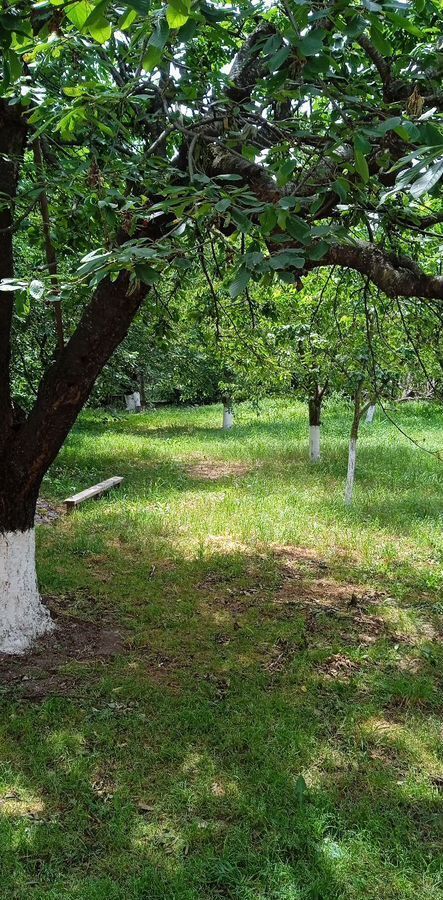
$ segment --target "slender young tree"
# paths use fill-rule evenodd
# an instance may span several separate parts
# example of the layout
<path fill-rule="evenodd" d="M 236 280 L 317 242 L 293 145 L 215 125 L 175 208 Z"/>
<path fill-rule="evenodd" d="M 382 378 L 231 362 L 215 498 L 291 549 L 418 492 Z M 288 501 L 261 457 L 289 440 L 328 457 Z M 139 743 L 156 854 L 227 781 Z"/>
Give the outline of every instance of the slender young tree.
<path fill-rule="evenodd" d="M 356 389 L 353 400 L 353 417 L 350 436 L 348 458 L 348 463 L 345 493 L 345 503 L 348 505 L 352 504 L 357 459 L 357 445 L 360 422 L 371 406 L 371 400 L 364 400 L 363 391 L 363 385 L 360 383 Z"/>

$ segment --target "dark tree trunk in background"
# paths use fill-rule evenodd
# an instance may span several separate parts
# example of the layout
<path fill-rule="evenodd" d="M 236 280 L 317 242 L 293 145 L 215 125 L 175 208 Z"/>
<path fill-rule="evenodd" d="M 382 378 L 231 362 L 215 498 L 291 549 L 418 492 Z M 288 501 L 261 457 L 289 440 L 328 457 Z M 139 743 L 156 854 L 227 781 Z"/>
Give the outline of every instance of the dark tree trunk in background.
<path fill-rule="evenodd" d="M 310 398 L 308 402 L 309 410 L 309 426 L 321 426 L 321 412 L 322 400 L 317 396 L 313 397 L 315 398 Z"/>
<path fill-rule="evenodd" d="M 308 401 L 309 418 L 310 446 L 310 458 L 311 462 L 318 462 L 320 459 L 320 437 L 321 415 L 322 405 L 325 393 L 327 389 L 327 383 L 321 390 L 318 384 L 315 384 Z"/>
<path fill-rule="evenodd" d="M 56 254 L 51 234 L 51 225 L 48 198 L 46 188 L 46 182 L 44 164 L 40 140 L 35 137 L 32 144 L 37 175 L 40 183 L 41 191 L 39 198 L 39 202 L 42 219 L 46 260 L 54 292 L 59 293 L 57 261 Z M 57 345 L 59 352 L 64 348 L 64 330 L 62 305 L 60 300 L 55 300 L 50 304 L 53 308 L 56 331 Z"/>

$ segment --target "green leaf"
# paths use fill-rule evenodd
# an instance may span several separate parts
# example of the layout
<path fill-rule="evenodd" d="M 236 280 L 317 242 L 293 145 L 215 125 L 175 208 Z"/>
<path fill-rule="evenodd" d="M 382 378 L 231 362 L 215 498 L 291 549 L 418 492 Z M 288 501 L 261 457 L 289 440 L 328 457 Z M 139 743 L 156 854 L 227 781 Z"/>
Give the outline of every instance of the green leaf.
<path fill-rule="evenodd" d="M 94 11 L 94 5 L 88 0 L 81 0 L 66 8 L 66 14 L 68 19 L 81 31 L 89 17 Z"/>
<path fill-rule="evenodd" d="M 300 805 L 303 803 L 308 792 L 308 788 L 304 777 L 300 774 L 297 779 L 295 783 L 295 793 L 297 800 Z"/>
<path fill-rule="evenodd" d="M 159 19 L 159 21 L 155 30 L 149 39 L 148 46 L 163 50 L 169 36 L 169 26 L 165 18 Z"/>
<path fill-rule="evenodd" d="M 148 46 L 147 50 L 143 58 L 142 63 L 143 68 L 146 72 L 150 72 L 159 64 L 161 60 L 162 54 L 161 50 L 153 46 Z"/>
<path fill-rule="evenodd" d="M 177 29 L 183 26 L 187 22 L 189 18 L 189 14 L 180 12 L 175 6 L 170 3 L 167 8 L 166 17 L 169 27 L 173 29 Z"/>
<path fill-rule="evenodd" d="M 430 123 L 426 122 L 417 125 L 420 141 L 423 145 L 432 146 L 439 146 L 443 144 L 443 134 L 437 127 Z"/>
<path fill-rule="evenodd" d="M 388 11 L 390 12 L 386 12 L 386 17 L 394 24 L 400 28 L 417 37 L 423 40 L 424 36 L 424 32 L 409 20 L 411 19 L 393 11 Z"/>
<path fill-rule="evenodd" d="M 369 181 L 369 171 L 367 163 L 365 156 L 362 151 L 358 149 L 356 145 L 354 145 L 354 152 L 355 168 L 357 172 L 360 176 L 362 180 L 365 184 Z"/>
<path fill-rule="evenodd" d="M 100 0 L 94 7 L 84 24 L 84 27 L 88 29 L 92 26 L 98 23 L 103 21 L 105 12 L 108 6 L 109 0 Z"/>
<path fill-rule="evenodd" d="M 251 277 L 251 274 L 246 268 L 242 267 L 238 271 L 235 280 L 231 284 L 229 290 L 230 297 L 234 299 L 241 293 L 244 291 Z"/>
<path fill-rule="evenodd" d="M 147 264 L 137 264 L 135 267 L 135 273 L 137 278 L 145 284 L 151 286 L 157 283 L 161 278 L 161 273 L 157 270 Z"/>
<path fill-rule="evenodd" d="M 138 13 L 144 16 L 148 14 L 151 4 L 150 0 L 126 0 L 127 5 Z"/>
<path fill-rule="evenodd" d="M 393 48 L 380 29 L 373 23 L 371 27 L 370 34 L 371 41 L 375 47 L 382 55 L 387 57 L 391 56 L 393 52 Z"/>
<path fill-rule="evenodd" d="M 29 293 L 24 290 L 17 290 L 15 294 L 15 302 L 16 312 L 19 318 L 23 318 L 29 315 L 31 308 Z"/>
<path fill-rule="evenodd" d="M 293 267 L 302 269 L 305 263 L 305 258 L 301 256 L 299 251 L 293 250 L 287 250 L 275 254 L 269 258 L 269 264 L 272 269 L 276 270 L 289 268 Z"/>
<path fill-rule="evenodd" d="M 290 54 L 291 50 L 291 46 L 283 46 L 277 52 L 268 62 L 268 67 L 271 72 L 277 71 L 286 61 Z"/>
<path fill-rule="evenodd" d="M 275 227 L 277 222 L 277 214 L 275 208 L 272 206 L 268 206 L 265 210 L 259 217 L 260 224 L 262 229 L 265 234 L 271 233 Z"/>
<path fill-rule="evenodd" d="M 237 209 L 233 208 L 231 211 L 231 217 L 237 226 L 238 230 L 243 233 L 248 233 L 251 229 L 251 223 L 247 216 L 244 213 Z"/>
<path fill-rule="evenodd" d="M 231 200 L 227 198 L 226 198 L 219 201 L 215 204 L 214 209 L 218 212 L 225 212 L 231 205 Z"/>
<path fill-rule="evenodd" d="M 122 31 L 128 30 L 137 17 L 137 12 L 133 9 L 129 9 L 123 13 L 118 22 L 118 29 Z"/>
<path fill-rule="evenodd" d="M 348 196 L 349 188 L 349 184 L 343 176 L 339 176 L 331 185 L 331 189 L 337 194 L 342 202 L 346 202 Z"/>
<path fill-rule="evenodd" d="M 110 23 L 108 23 L 106 19 L 103 18 L 88 26 L 88 31 L 91 36 L 97 43 L 102 44 L 106 43 L 110 38 L 112 33 L 112 29 Z"/>
<path fill-rule="evenodd" d="M 405 142 L 415 141 L 419 140 L 419 131 L 416 125 L 412 122 L 406 119 L 399 126 L 394 129 L 395 133 L 399 135 Z"/>
<path fill-rule="evenodd" d="M 279 200 L 279 206 L 283 209 L 288 210 L 292 209 L 297 206 L 298 202 L 297 198 L 290 195 L 283 197 Z"/>
<path fill-rule="evenodd" d="M 329 245 L 324 241 L 319 241 L 311 246 L 307 251 L 308 258 L 315 260 L 319 260 L 325 256 L 329 249 Z"/>
<path fill-rule="evenodd" d="M 443 159 L 439 159 L 411 186 L 410 191 L 412 196 L 417 199 L 426 193 L 429 193 L 435 185 L 439 182 L 443 175 Z"/>
<path fill-rule="evenodd" d="M 284 186 L 289 181 L 290 177 L 294 171 L 297 166 L 297 162 L 293 159 L 289 158 L 282 164 L 278 171 L 277 176 L 278 181 L 279 185 Z"/>
<path fill-rule="evenodd" d="M 320 28 L 313 30 L 304 37 L 297 41 L 297 45 L 302 54 L 307 57 L 319 53 L 324 49 L 323 45 L 323 41 L 326 34 L 327 33 L 325 29 Z"/>
<path fill-rule="evenodd" d="M 354 147 L 363 154 L 367 154 L 371 152 L 371 145 L 360 132 L 354 135 Z"/>
<path fill-rule="evenodd" d="M 402 121 L 400 116 L 396 116 L 394 117 L 390 117 L 374 127 L 371 127 L 368 131 L 371 135 L 378 136 L 384 136 L 388 132 L 397 128 L 400 126 Z"/>
<path fill-rule="evenodd" d="M 286 229 L 289 234 L 297 240 L 303 243 L 309 242 L 310 236 L 310 228 L 301 218 L 293 214 L 288 219 L 286 223 Z"/>

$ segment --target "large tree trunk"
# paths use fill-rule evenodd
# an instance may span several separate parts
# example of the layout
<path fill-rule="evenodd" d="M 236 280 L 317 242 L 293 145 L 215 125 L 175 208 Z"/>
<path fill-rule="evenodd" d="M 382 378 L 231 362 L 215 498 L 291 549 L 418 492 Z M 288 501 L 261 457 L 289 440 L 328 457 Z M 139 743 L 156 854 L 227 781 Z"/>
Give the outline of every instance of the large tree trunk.
<path fill-rule="evenodd" d="M 35 529 L 33 527 L 23 531 L 16 530 L 0 533 L 0 653 L 14 654 L 23 652 L 31 646 L 36 638 L 52 630 L 54 626 L 48 611 L 41 602 L 37 584 L 35 560 Z"/>
<path fill-rule="evenodd" d="M 34 516 L 38 485 L 26 493 L 21 492 L 20 466 L 13 452 L 14 439 L 19 428 L 19 412 L 13 405 L 10 388 L 10 342 L 14 297 L 12 292 L 0 292 L 0 652 L 15 653 L 25 651 L 38 636 L 53 628 L 49 614 L 40 601 L 36 580 Z M 19 165 L 26 139 L 26 125 L 17 106 L 9 107 L 5 101 L 0 102 L 0 279 L 14 277 L 13 253 L 13 224 Z"/>
<path fill-rule="evenodd" d="M 0 652 L 9 653 L 24 652 L 35 638 L 53 628 L 49 614 L 40 601 L 36 580 L 34 519 L 36 502 L 42 479 L 58 452 L 88 397 L 96 379 L 106 362 L 127 333 L 129 326 L 146 294 L 147 288 L 141 284 L 131 285 L 129 272 L 123 271 L 113 283 L 107 278 L 98 285 L 69 342 L 63 348 L 60 341 L 58 357 L 43 376 L 34 406 L 27 418 L 12 401 L 10 383 L 10 343 L 14 296 L 11 291 L 0 291 Z M 20 162 L 26 141 L 26 125 L 17 106 L 10 107 L 0 99 L 0 279 L 14 277 L 13 252 L 14 207 Z"/>

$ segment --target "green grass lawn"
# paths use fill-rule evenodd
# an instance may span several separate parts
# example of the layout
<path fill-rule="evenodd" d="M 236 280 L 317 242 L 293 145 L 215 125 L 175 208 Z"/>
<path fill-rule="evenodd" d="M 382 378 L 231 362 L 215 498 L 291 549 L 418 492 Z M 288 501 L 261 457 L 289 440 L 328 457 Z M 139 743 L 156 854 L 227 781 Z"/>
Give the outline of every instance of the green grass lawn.
<path fill-rule="evenodd" d="M 38 531 L 38 567 L 42 593 L 60 611 L 89 627 L 117 630 L 124 644 L 114 655 L 83 658 L 68 652 L 62 666 L 40 660 L 39 670 L 0 688 L 0 895 L 3 900 L 299 900 L 378 900 L 443 898 L 443 629 L 443 465 L 435 456 L 419 451 L 377 412 L 374 425 L 361 427 L 354 506 L 343 505 L 350 410 L 333 402 L 326 408 L 322 428 L 323 462 L 308 463 L 306 411 L 301 405 L 269 401 L 257 412 L 249 405 L 240 406 L 233 432 L 221 432 L 221 407 L 158 410 L 137 416 L 85 412 L 54 465 L 41 494 L 52 502 L 114 474 L 126 476 L 122 489 Z M 404 404 L 392 412 L 404 430 L 430 451 L 443 448 L 443 408 Z M 39 681 L 43 689 L 32 698 L 28 682 Z"/>

